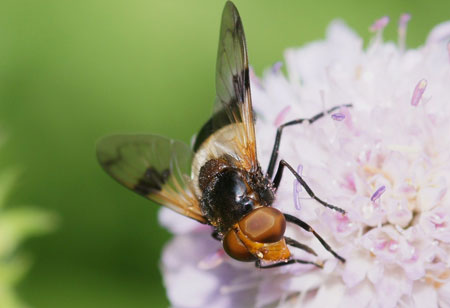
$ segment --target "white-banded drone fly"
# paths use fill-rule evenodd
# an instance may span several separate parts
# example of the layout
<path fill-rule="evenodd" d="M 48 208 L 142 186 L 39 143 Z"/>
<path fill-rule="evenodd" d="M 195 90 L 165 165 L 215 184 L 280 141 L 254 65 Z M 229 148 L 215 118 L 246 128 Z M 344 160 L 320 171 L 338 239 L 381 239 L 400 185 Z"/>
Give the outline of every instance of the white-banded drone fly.
<path fill-rule="evenodd" d="M 240 261 L 253 261 L 258 268 L 269 268 L 295 263 L 312 264 L 321 267 L 320 263 L 292 258 L 288 245 L 316 255 L 312 248 L 284 235 L 287 223 L 291 223 L 313 234 L 328 251 L 341 261 L 346 262 L 305 222 L 294 216 L 282 213 L 272 206 L 284 169 L 289 169 L 310 197 L 327 207 L 345 215 L 345 211 L 318 198 L 299 174 L 284 160 L 277 161 L 282 132 L 285 127 L 305 122 L 312 123 L 343 106 L 337 106 L 308 119 L 299 119 L 285 123 L 278 128 L 267 172 L 264 174 L 257 159 L 255 131 L 250 86 L 246 41 L 242 24 L 238 11 L 232 2 L 228 1 L 223 11 L 216 67 L 216 98 L 213 115 L 203 126 L 197 136 L 192 149 L 184 143 L 155 135 L 116 135 L 108 136 L 99 141 L 97 147 L 98 160 L 105 171 L 124 186 L 153 201 L 201 223 L 212 226 L 214 238 L 221 241 L 228 256 Z M 278 167 L 274 176 L 275 165 L 278 161 Z"/>

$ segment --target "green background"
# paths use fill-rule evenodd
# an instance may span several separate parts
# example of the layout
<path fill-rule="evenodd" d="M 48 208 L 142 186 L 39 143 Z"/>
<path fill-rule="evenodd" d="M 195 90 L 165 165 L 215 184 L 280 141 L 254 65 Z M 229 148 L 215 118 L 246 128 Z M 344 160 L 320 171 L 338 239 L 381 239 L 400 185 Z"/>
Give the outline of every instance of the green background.
<path fill-rule="evenodd" d="M 10 139 L 0 152 L 0 167 L 12 165 L 21 166 L 24 172 L 10 199 L 11 204 L 35 204 L 60 215 L 60 227 L 54 234 L 29 240 L 23 249 L 34 257 L 34 266 L 19 287 L 19 295 L 34 307 L 164 307 L 168 305 L 158 266 L 162 247 L 171 235 L 157 224 L 157 207 L 121 187 L 102 172 L 95 159 L 95 142 L 101 136 L 117 132 L 152 132 L 187 141 L 209 116 L 214 95 L 215 59 L 221 12 L 225 1 L 207 0 L 197 1 L 175 0 L 141 1 L 67 0 L 1 0 L 0 8 L 0 124 Z M 387 14 L 393 18 L 385 36 L 395 40 L 398 16 L 403 12 L 411 12 L 412 18 L 408 31 L 408 46 L 419 46 L 432 26 L 450 18 L 450 2 L 376 0 L 312 1 L 287 0 L 279 1 L 236 1 L 246 30 L 250 61 L 258 73 L 282 58 L 284 48 L 323 38 L 327 23 L 338 17 L 343 19 L 367 40 L 370 36 L 368 28 L 375 19 Z"/>

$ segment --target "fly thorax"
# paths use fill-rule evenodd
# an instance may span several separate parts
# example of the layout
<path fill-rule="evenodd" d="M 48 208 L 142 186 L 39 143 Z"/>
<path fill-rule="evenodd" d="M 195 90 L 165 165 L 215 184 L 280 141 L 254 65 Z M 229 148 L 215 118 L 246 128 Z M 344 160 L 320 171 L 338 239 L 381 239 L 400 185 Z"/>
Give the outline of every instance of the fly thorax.
<path fill-rule="evenodd" d="M 216 227 L 219 232 L 227 231 L 231 226 L 242 218 L 247 214 L 254 209 L 256 201 L 256 196 L 247 183 L 244 171 L 230 167 L 226 167 L 219 162 L 212 162 L 208 165 L 209 161 L 200 172 L 201 182 L 202 194 L 201 207 L 202 211 L 211 223 Z M 201 175 L 204 168 L 205 174 L 207 170 L 217 170 L 211 175 Z"/>

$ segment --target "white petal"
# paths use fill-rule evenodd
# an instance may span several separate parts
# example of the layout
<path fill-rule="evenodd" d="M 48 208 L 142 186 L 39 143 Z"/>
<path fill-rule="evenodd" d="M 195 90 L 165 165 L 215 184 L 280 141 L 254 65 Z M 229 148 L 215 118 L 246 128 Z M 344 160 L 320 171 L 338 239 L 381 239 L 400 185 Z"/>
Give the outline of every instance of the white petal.
<path fill-rule="evenodd" d="M 305 307 L 310 308 L 324 308 L 322 307 L 333 308 L 338 307 L 342 301 L 345 293 L 345 286 L 339 281 L 334 280 L 330 279 L 330 280 L 324 283 L 319 289 L 314 299 L 309 302 Z"/>
<path fill-rule="evenodd" d="M 438 290 L 438 301 L 439 307 L 444 308 L 449 308 L 450 306 L 450 283 L 446 282 L 448 283 L 443 284 Z"/>
<path fill-rule="evenodd" d="M 198 228 L 202 226 L 199 222 L 184 216 L 169 209 L 164 207 L 162 207 L 158 213 L 158 217 L 160 224 L 169 229 L 171 233 L 178 234 L 185 234 Z"/>
<path fill-rule="evenodd" d="M 416 307 L 438 308 L 438 303 L 437 294 L 436 290 L 430 285 L 422 283 L 417 283 L 414 288 L 413 293 L 413 299 L 415 306 Z"/>
<path fill-rule="evenodd" d="M 342 308 L 355 307 L 368 307 L 368 305 L 374 298 L 372 286 L 366 281 L 353 288 L 347 288 L 345 296 L 342 301 L 338 306 Z"/>
<path fill-rule="evenodd" d="M 198 269 L 190 267 L 183 267 L 178 272 L 176 276 L 172 277 L 169 282 L 165 282 L 171 284 L 168 290 L 167 294 L 170 300 L 175 306 L 184 307 L 206 307 L 208 303 L 208 300 L 215 290 L 219 288 L 219 282 L 218 277 L 205 271 L 199 271 Z"/>
<path fill-rule="evenodd" d="M 438 43 L 444 41 L 448 41 L 450 37 L 450 21 L 446 21 L 434 27 L 429 34 L 427 38 L 426 43 L 428 45 L 435 43 Z"/>
<path fill-rule="evenodd" d="M 369 268 L 370 268 L 371 262 L 365 258 L 359 257 L 348 259 L 345 265 L 345 269 L 342 277 L 344 281 L 348 288 L 352 288 L 359 284 L 364 279 Z"/>

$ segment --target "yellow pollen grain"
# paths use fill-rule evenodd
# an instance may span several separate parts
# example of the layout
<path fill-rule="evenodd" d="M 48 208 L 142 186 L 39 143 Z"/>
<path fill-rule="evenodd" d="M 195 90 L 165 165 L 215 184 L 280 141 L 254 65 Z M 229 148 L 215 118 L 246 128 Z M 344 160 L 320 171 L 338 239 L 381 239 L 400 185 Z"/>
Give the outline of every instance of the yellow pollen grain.
<path fill-rule="evenodd" d="M 355 78 L 358 80 L 360 80 L 362 75 L 362 70 L 363 70 L 361 65 L 358 65 L 355 70 Z"/>
<path fill-rule="evenodd" d="M 364 172 L 365 172 L 371 175 L 381 174 L 384 177 L 389 181 L 392 186 L 393 184 L 393 180 L 389 173 L 377 167 L 372 166 L 368 165 L 364 165 L 363 168 Z"/>
<path fill-rule="evenodd" d="M 426 275 L 425 279 L 426 283 L 430 284 L 431 285 L 436 289 L 438 289 L 445 283 L 442 281 L 448 280 L 446 279 L 450 278 L 450 269 L 448 269 L 445 271 L 436 278 L 438 279 L 436 279 L 430 275 Z"/>

